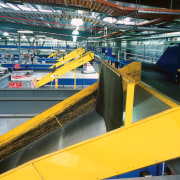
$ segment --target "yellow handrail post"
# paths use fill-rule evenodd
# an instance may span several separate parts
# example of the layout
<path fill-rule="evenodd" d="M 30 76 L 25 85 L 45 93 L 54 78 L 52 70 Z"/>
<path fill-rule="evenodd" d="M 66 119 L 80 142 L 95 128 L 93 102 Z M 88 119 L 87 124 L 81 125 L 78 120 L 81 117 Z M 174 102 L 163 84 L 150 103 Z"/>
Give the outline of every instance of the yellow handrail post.
<path fill-rule="evenodd" d="M 74 89 L 76 89 L 76 69 L 75 67 L 75 72 L 74 85 Z"/>
<path fill-rule="evenodd" d="M 55 75 L 55 89 L 58 89 L 58 75 Z"/>
<path fill-rule="evenodd" d="M 127 88 L 126 103 L 125 118 L 125 126 L 130 126 L 132 122 L 133 105 L 134 99 L 134 94 L 135 84 L 133 83 L 128 83 Z"/>

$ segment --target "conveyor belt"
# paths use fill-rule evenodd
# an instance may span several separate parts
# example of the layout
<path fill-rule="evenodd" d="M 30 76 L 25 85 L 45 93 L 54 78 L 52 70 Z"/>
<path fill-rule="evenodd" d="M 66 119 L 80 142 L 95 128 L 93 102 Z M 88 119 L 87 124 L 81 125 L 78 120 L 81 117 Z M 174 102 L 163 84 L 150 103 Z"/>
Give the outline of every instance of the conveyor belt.
<path fill-rule="evenodd" d="M 0 177 L 2 180 L 18 178 L 19 179 L 23 179 L 26 174 L 26 180 L 35 179 L 39 180 L 42 179 L 61 179 L 65 180 L 74 179 L 82 180 L 86 179 L 91 180 L 108 178 L 108 177 L 123 173 L 168 160 L 174 158 L 179 157 L 180 148 L 180 144 L 178 140 L 180 137 L 180 133 L 179 129 L 180 125 L 180 117 L 178 116 L 180 112 L 180 107 L 178 107 L 164 112 L 146 119 L 127 128 L 120 128 L 104 135 L 98 137 L 56 152 L 31 162 L 22 166 L 16 170 L 9 171 Z M 44 150 L 42 154 L 58 149 L 61 145 L 62 139 L 59 144 L 59 135 L 62 133 L 58 130 L 45 137 L 50 137 L 45 141 L 35 145 L 37 150 L 33 149 L 29 145 L 29 149 L 16 155 L 8 163 L 4 162 L 3 168 L 7 164 L 7 166 L 17 162 L 22 163 L 26 160 L 28 161 L 31 153 L 31 158 L 39 153 L 38 149 Z M 54 140 L 56 145 L 49 149 Z M 43 144 L 47 144 L 47 148 L 43 148 Z M 92 127 L 94 133 L 96 126 Z M 87 114 L 87 120 L 91 114 Z M 57 132 L 55 139 L 52 138 Z M 71 134 L 74 138 L 75 134 Z M 95 116 L 94 119 L 100 116 Z"/>
<path fill-rule="evenodd" d="M 98 114 L 95 110 L 92 110 L 75 120 L 61 128 L 60 128 L 45 136 L 33 143 L 29 145 L 17 152 L 0 162 L 0 173 L 4 172 L 33 159 L 41 156 L 58 150 L 85 140 L 101 134 L 106 132 L 105 127 L 104 121 L 103 117 Z M 150 116 L 161 112 L 170 108 L 171 107 L 157 98 L 138 85 L 136 85 L 135 92 L 134 105 L 133 118 L 133 122 L 143 119 Z"/>
<path fill-rule="evenodd" d="M 65 117 L 65 113 L 71 116 L 71 110 L 78 111 L 77 104 L 81 109 L 84 104 L 88 104 L 86 112 L 78 118 L 63 127 L 56 129 L 54 127 L 50 133 L 29 145 L 13 154 L 1 161 L 0 168 L 4 172 L 21 164 L 29 162 L 14 170 L 8 172 L 1 176 L 2 180 L 18 178 L 22 179 L 24 175 L 29 179 L 61 179 L 65 180 L 74 179 L 82 180 L 87 179 L 103 179 L 112 176 L 125 173 L 137 169 L 179 157 L 180 147 L 179 139 L 180 135 L 179 126 L 180 128 L 180 116 L 179 118 L 180 108 L 175 103 L 171 102 L 166 98 L 150 90 L 142 84 L 137 85 L 135 91 L 135 95 L 133 117 L 133 122 L 140 120 L 142 121 L 126 125 L 123 127 L 97 137 L 91 138 L 105 132 L 105 127 L 103 118 L 93 110 L 87 111 L 94 107 L 97 84 L 91 87 L 70 98 L 54 108 L 50 111 L 59 112 L 58 107 L 64 110 L 58 115 L 49 111 L 40 116 L 44 117 L 48 115 L 53 117 L 53 122 L 56 118 L 57 123 L 63 122 L 61 116 Z M 52 152 L 55 152 L 35 160 L 31 161 L 29 160 Z M 94 100 L 88 105 L 90 99 Z M 82 142 L 83 140 L 92 138 L 92 139 Z M 70 106 L 71 102 L 77 102 Z M 83 99 L 87 96 L 92 98 Z M 72 105 L 76 109 L 71 109 Z M 172 106 L 176 108 L 171 109 Z M 46 122 L 49 120 L 45 118 Z M 75 143 L 80 142 L 79 145 Z"/>
<path fill-rule="evenodd" d="M 103 117 L 98 114 L 95 110 L 92 110 L 80 117 L 63 127 L 56 130 L 42 138 L 33 143 L 29 145 L 17 152 L 0 162 L 0 173 L 2 173 L 18 166 L 33 159 L 41 156 L 58 150 L 77 143 L 84 140 L 88 139 L 106 132 L 106 130 L 104 122 Z"/>

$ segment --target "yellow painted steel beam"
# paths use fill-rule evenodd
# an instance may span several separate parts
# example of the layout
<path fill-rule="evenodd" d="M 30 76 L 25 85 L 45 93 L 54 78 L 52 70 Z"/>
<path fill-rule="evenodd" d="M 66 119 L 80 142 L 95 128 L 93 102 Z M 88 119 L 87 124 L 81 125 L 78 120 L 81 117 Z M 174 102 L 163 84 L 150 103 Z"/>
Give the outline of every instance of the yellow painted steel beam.
<path fill-rule="evenodd" d="M 59 52 L 60 51 L 57 51 L 52 54 L 47 57 L 50 58 L 57 55 Z"/>
<path fill-rule="evenodd" d="M 68 180 L 72 179 L 79 180 L 92 180 L 103 179 L 145 167 L 172 159 L 180 157 L 180 115 L 180 106 L 177 107 L 163 112 L 145 119 L 132 124 L 131 126 L 123 127 L 105 134 L 77 144 L 37 159 L 23 165 L 17 168 L 5 173 L 0 176 L 0 180 L 12 180 L 16 179 L 20 180 L 24 180 L 24 176 L 28 179 L 36 179 L 36 171 L 41 179 L 50 180 L 60 180 L 58 179 Z"/>
<path fill-rule="evenodd" d="M 135 84 L 128 84 L 127 86 L 127 90 L 126 103 L 125 118 L 125 126 L 130 126 L 132 122 L 133 107 L 134 99 L 134 94 Z"/>
<path fill-rule="evenodd" d="M 144 84 L 145 83 L 140 82 L 139 84 L 138 82 L 138 85 L 154 96 L 159 99 L 165 103 L 169 106 L 173 108 L 173 107 L 177 107 L 178 105 L 178 104 L 174 102 L 170 99 L 167 97 L 166 97 L 163 95 L 159 93 L 155 90 L 151 88 Z"/>
<path fill-rule="evenodd" d="M 94 84 L 81 91 L 61 102 L 29 120 L 1 136 L 0 137 L 0 160 L 1 160 L 7 157 L 25 146 L 33 142 L 41 137 L 66 124 L 82 115 L 84 113 L 89 111 L 94 108 L 95 108 L 96 103 L 96 99 L 98 86 L 98 82 Z"/>
<path fill-rule="evenodd" d="M 58 89 L 58 77 L 56 77 L 55 80 L 55 89 Z"/>
<path fill-rule="evenodd" d="M 57 68 L 62 65 L 67 63 L 73 59 L 76 58 L 85 53 L 85 49 L 84 49 L 81 47 L 71 52 L 65 56 L 60 58 L 60 59 L 57 60 L 58 62 L 50 67 L 51 70 L 55 65 L 56 67 Z"/>
<path fill-rule="evenodd" d="M 56 76 L 61 76 L 66 73 L 84 64 L 85 63 L 94 59 L 94 53 L 93 53 L 90 51 L 86 53 L 74 60 L 57 69 L 55 72 L 52 72 L 46 75 L 40 79 L 37 83 L 36 87 L 38 88 L 54 80 Z"/>
<path fill-rule="evenodd" d="M 75 67 L 75 71 L 74 84 L 74 89 L 76 89 L 76 69 Z"/>

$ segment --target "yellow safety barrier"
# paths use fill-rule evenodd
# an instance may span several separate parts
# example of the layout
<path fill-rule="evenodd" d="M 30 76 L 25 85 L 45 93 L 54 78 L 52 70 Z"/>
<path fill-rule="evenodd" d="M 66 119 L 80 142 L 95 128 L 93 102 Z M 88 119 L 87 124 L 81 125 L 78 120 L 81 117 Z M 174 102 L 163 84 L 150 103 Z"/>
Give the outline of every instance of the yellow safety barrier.
<path fill-rule="evenodd" d="M 0 176 L 0 180 L 12 180 L 16 179 L 20 180 L 26 178 L 26 180 L 30 180 L 34 179 L 41 180 L 43 179 L 48 180 L 60 180 L 58 179 L 68 180 L 72 179 L 79 180 L 92 180 L 103 179 L 117 175 L 162 162 L 180 157 L 180 115 L 180 106 L 163 112 L 135 123 L 127 127 L 126 126 L 97 137 L 69 147 L 48 155 L 42 157 L 27 163 Z"/>
<path fill-rule="evenodd" d="M 90 51 L 86 53 L 70 62 L 59 68 L 54 72 L 52 72 L 48 74 L 41 78 L 42 79 L 37 82 L 37 88 L 38 88 L 48 83 L 49 82 L 53 81 L 55 78 L 61 76 L 66 73 L 84 64 L 85 63 L 94 59 L 94 53 L 93 53 Z"/>

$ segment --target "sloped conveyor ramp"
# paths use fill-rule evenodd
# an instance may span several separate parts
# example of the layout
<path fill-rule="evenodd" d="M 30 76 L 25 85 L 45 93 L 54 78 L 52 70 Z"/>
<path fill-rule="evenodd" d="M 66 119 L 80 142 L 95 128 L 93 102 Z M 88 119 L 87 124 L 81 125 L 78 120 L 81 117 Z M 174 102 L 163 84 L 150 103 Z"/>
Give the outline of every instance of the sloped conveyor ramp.
<path fill-rule="evenodd" d="M 112 176 L 125 173 L 130 171 L 175 158 L 180 157 L 180 115 L 180 107 L 178 107 L 168 110 L 135 123 L 127 127 L 123 127 L 92 139 L 83 142 L 69 147 L 51 154 L 32 161 L 8 172 L 0 176 L 0 180 L 23 179 L 25 176 L 27 180 L 38 180 L 42 179 L 51 180 L 49 179 L 57 180 L 61 179 L 66 180 L 72 179 L 83 180 L 85 179 L 90 180 L 104 179 Z"/>
<path fill-rule="evenodd" d="M 57 68 L 62 65 L 66 63 L 67 63 L 75 58 L 79 57 L 80 56 L 85 53 L 85 49 L 84 49 L 81 47 L 71 52 L 63 57 L 62 57 L 57 60 L 58 62 L 50 67 L 52 69 L 55 65 L 56 67 Z"/>
<path fill-rule="evenodd" d="M 90 51 L 86 53 L 70 62 L 59 68 L 54 72 L 52 72 L 41 78 L 37 83 L 37 88 L 41 87 L 42 86 L 43 86 L 49 82 L 53 81 L 56 78 L 63 75 L 64 74 L 84 64 L 85 63 L 94 59 L 94 53 L 93 53 Z"/>

